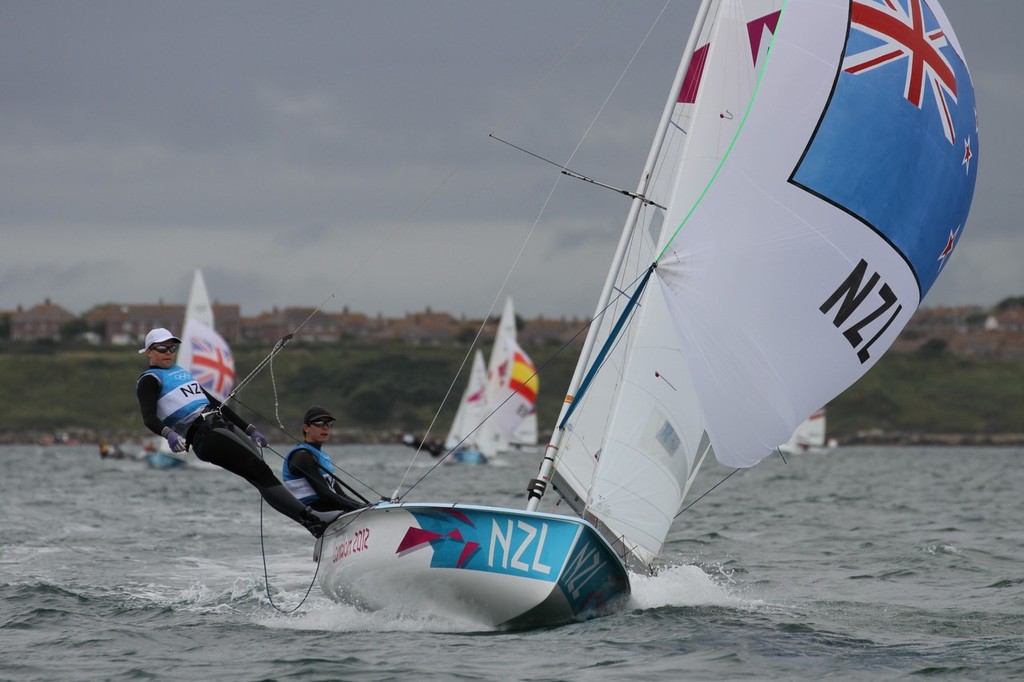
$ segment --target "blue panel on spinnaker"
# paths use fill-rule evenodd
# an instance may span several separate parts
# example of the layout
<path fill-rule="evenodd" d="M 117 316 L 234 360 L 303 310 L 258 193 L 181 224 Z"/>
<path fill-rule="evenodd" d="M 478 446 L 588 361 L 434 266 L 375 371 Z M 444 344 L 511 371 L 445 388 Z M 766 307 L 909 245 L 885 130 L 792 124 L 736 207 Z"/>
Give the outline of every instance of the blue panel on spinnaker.
<path fill-rule="evenodd" d="M 978 131 L 974 89 L 965 63 L 954 49 L 955 39 L 944 32 L 925 0 L 899 0 L 895 3 L 872 0 L 854 0 L 847 44 L 834 91 L 816 132 L 793 175 L 793 181 L 852 214 L 885 237 L 911 265 L 919 282 L 922 299 L 934 282 L 963 230 L 973 195 L 977 173 Z"/>

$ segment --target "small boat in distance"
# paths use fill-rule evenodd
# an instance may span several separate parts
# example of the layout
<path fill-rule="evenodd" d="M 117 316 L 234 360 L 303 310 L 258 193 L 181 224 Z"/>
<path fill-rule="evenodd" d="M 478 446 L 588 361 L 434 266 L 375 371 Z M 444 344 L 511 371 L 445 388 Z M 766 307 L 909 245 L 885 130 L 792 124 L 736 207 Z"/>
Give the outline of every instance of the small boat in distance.
<path fill-rule="evenodd" d="M 518 344 L 513 300 L 509 297 L 506 301 L 497 329 L 488 365 L 485 371 L 482 353 L 478 349 L 474 354 L 469 380 L 462 396 L 445 443 L 446 452 L 450 452 L 449 461 L 482 464 L 489 458 L 509 450 L 512 445 L 536 444 L 537 429 L 535 408 L 539 386 L 539 378 L 532 360 Z"/>
<path fill-rule="evenodd" d="M 787 442 L 778 447 L 783 454 L 825 454 L 838 445 L 835 439 L 826 440 L 826 408 L 822 407 L 800 424 Z"/>

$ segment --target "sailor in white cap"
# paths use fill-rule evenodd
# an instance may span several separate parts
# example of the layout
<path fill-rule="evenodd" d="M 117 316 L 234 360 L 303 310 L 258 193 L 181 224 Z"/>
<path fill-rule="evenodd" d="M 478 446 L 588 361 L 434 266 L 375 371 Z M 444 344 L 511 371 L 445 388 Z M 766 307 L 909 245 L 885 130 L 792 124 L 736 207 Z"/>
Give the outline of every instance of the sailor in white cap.
<path fill-rule="evenodd" d="M 175 364 L 175 356 L 181 340 L 165 328 L 156 328 L 147 333 L 145 345 L 139 352 L 147 355 L 149 365 L 137 381 L 136 392 L 145 425 L 153 432 L 166 438 L 172 452 L 182 452 L 191 447 L 199 459 L 212 463 L 244 478 L 258 489 L 263 498 L 275 509 L 306 527 L 316 537 L 320 537 L 326 529 L 341 513 L 319 513 L 297 500 L 275 476 L 256 449 L 268 446 L 268 440 L 249 423 L 204 390 L 188 370 Z"/>

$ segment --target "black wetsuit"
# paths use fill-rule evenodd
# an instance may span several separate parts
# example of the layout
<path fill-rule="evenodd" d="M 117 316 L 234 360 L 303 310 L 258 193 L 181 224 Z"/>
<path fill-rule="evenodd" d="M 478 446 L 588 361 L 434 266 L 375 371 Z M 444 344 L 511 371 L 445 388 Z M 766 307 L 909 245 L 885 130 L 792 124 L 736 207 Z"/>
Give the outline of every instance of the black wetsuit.
<path fill-rule="evenodd" d="M 343 491 L 340 483 L 334 478 L 324 476 L 317 462 L 317 457 L 306 448 L 296 446 L 286 457 L 287 464 L 293 476 L 300 476 L 306 480 L 319 498 L 308 505 L 316 510 L 324 512 L 337 510 L 345 512 L 352 511 L 365 505 L 350 498 Z M 315 443 L 308 443 L 313 447 L 318 449 Z"/>
<path fill-rule="evenodd" d="M 219 466 L 243 478 L 259 490 L 261 495 L 271 507 L 306 527 L 314 536 L 319 537 L 338 514 L 324 515 L 299 502 L 276 477 L 248 436 L 243 432 L 250 426 L 234 412 L 204 390 L 212 407 L 217 407 L 220 411 L 207 412 L 192 423 L 186 435 L 186 443 L 191 446 L 199 459 Z M 161 389 L 159 380 L 151 374 L 144 374 L 138 380 L 136 392 L 144 422 L 153 433 L 163 435 L 165 425 L 157 415 L 157 402 Z"/>

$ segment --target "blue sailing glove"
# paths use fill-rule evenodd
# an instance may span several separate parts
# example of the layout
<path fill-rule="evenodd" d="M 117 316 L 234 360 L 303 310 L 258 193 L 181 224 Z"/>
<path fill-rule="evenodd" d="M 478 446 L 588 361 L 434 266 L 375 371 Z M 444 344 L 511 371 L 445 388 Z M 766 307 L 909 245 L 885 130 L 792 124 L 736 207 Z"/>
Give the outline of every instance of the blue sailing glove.
<path fill-rule="evenodd" d="M 269 444 L 269 442 L 265 436 L 255 429 L 254 425 L 250 424 L 245 431 L 246 435 L 250 437 L 254 444 L 261 448 L 266 448 Z"/>
<path fill-rule="evenodd" d="M 172 452 L 179 453 L 186 451 L 186 441 L 177 433 L 171 430 L 165 437 Z"/>

